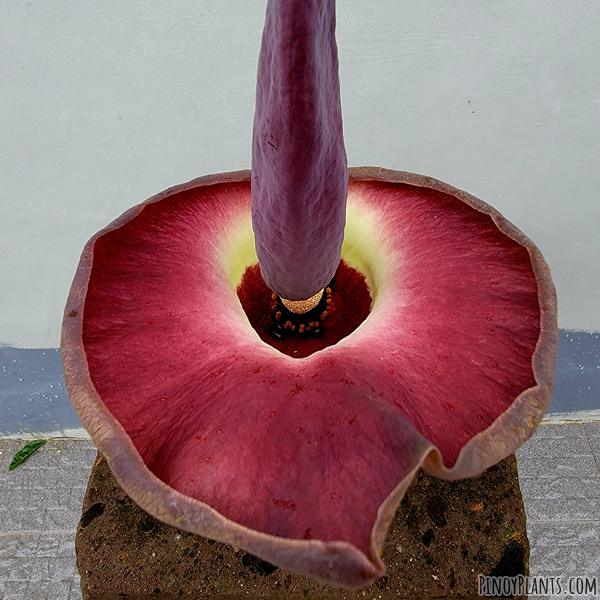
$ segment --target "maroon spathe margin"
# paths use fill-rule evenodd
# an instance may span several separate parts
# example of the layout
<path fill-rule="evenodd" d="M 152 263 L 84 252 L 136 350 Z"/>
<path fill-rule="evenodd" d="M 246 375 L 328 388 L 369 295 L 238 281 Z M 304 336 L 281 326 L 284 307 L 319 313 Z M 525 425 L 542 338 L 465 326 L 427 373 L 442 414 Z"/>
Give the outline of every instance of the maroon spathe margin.
<path fill-rule="evenodd" d="M 309 298 L 324 288 L 332 278 L 339 264 L 344 231 L 348 176 L 343 137 L 337 50 L 335 39 L 335 0 L 269 0 L 259 60 L 252 152 L 252 218 L 261 273 L 268 287 L 283 298 L 298 300 Z"/>
<path fill-rule="evenodd" d="M 164 192 L 126 213 L 87 243 L 67 302 L 61 343 L 68 391 L 82 421 L 123 488 L 146 511 L 169 524 L 239 547 L 281 567 L 347 587 L 361 587 L 384 572 L 379 554 L 388 525 L 405 490 L 420 465 L 439 477 L 454 479 L 476 475 L 515 451 L 533 432 L 550 402 L 556 347 L 556 300 L 548 269 L 535 245 L 490 206 L 435 179 L 366 167 L 350 171 L 350 198 L 375 218 L 387 261 L 383 300 L 357 330 L 333 346 L 298 360 L 280 353 L 260 340 L 246 319 L 222 265 L 223 248 L 232 225 L 250 214 L 249 172 L 206 177 Z"/>

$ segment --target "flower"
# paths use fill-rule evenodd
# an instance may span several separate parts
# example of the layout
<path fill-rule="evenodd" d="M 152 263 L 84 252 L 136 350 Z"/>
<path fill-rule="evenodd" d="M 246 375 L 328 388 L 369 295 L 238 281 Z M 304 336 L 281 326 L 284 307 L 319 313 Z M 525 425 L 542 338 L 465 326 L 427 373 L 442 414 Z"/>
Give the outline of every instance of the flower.
<path fill-rule="evenodd" d="M 389 525 L 406 488 L 420 467 L 447 480 L 474 476 L 506 457 L 531 436 L 551 400 L 557 337 L 555 292 L 546 263 L 533 243 L 487 204 L 432 178 L 374 168 L 350 169 L 348 182 L 341 121 L 333 0 L 269 0 L 259 71 L 251 185 L 249 171 L 209 176 L 172 188 L 125 213 L 86 244 L 67 304 L 61 344 L 68 392 L 85 426 L 123 488 L 141 508 L 170 525 L 242 548 L 280 567 L 348 587 L 362 587 L 385 572 L 379 554 Z M 370 312 L 345 329 L 339 323 L 354 291 L 327 288 L 324 301 L 339 309 L 335 337 L 318 346 L 303 333 L 295 341 L 298 359 L 275 348 L 266 327 L 253 329 L 244 310 L 250 305 L 269 315 L 270 296 L 249 291 L 243 277 L 259 263 L 266 283 L 283 300 L 305 300 L 322 291 L 337 270 L 341 256 L 345 267 L 357 270 L 363 299 L 370 294 Z M 329 328 L 326 309 L 318 317 L 319 327 Z"/>
<path fill-rule="evenodd" d="M 85 247 L 67 304 L 61 343 L 68 391 L 83 423 L 122 487 L 140 507 L 166 523 L 246 550 L 278 566 L 351 588 L 365 585 L 385 572 L 379 554 L 388 527 L 404 492 L 420 466 L 439 477 L 451 479 L 474 476 L 514 452 L 531 435 L 550 402 L 556 349 L 556 301 L 548 269 L 536 246 L 492 208 L 465 193 L 430 178 L 372 168 L 350 169 L 346 231 L 341 258 L 364 274 L 373 300 L 370 315 L 356 330 L 336 344 L 299 360 L 286 355 L 261 340 L 249 323 L 235 292 L 246 268 L 256 262 L 251 224 L 250 173 L 244 172 L 205 177 L 171 189 L 134 208 L 91 239 Z"/>

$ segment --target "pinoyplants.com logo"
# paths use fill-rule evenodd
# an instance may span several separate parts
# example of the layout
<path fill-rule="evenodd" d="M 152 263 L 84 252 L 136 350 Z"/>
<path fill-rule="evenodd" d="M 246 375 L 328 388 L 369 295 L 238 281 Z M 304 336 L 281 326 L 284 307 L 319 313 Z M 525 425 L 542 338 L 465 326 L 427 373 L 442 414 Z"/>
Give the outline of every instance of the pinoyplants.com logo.
<path fill-rule="evenodd" d="M 600 588 L 596 577 L 576 576 L 567 578 L 546 576 L 535 576 L 527 577 L 523 575 L 511 576 L 490 576 L 478 575 L 478 596 L 489 597 L 510 597 L 522 595 L 541 596 L 559 596 L 563 595 L 578 596 L 595 596 L 599 595 Z"/>

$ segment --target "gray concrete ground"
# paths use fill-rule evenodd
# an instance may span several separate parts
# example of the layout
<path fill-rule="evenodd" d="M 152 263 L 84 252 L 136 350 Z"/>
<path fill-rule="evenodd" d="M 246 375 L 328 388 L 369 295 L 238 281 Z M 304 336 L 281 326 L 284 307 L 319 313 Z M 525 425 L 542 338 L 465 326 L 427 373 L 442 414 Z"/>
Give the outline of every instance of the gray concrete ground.
<path fill-rule="evenodd" d="M 520 483 L 526 510 L 528 535 L 531 547 L 530 574 L 537 576 L 560 576 L 563 587 L 567 585 L 570 577 L 593 577 L 597 579 L 596 585 L 600 586 L 600 422 L 583 424 L 547 425 L 540 426 L 535 435 L 517 454 Z M 560 597 L 600 597 L 599 587 L 596 596 L 589 595 Z"/>
<path fill-rule="evenodd" d="M 7 472 L 13 456 L 25 443 L 20 440 L 2 439 L 0 443 L 0 566 L 0 600 L 80 600 L 79 579 L 75 564 L 74 537 L 91 467 L 96 454 L 95 446 L 88 440 L 60 439 L 51 440 L 14 471 Z"/>
<path fill-rule="evenodd" d="M 90 440 L 52 439 L 13 472 L 8 472 L 8 466 L 15 452 L 24 445 L 22 440 L 0 438 L 0 600 L 81 600 L 78 575 L 75 564 L 74 537 L 89 474 L 96 452 Z M 521 484 L 528 520 L 528 530 L 531 546 L 531 575 L 560 577 L 563 587 L 570 577 L 600 577 L 600 423 L 542 425 L 534 437 L 517 454 Z M 562 598 L 600 597 L 600 588 L 595 595 L 561 595 Z M 547 593 L 529 597 L 548 598 Z"/>

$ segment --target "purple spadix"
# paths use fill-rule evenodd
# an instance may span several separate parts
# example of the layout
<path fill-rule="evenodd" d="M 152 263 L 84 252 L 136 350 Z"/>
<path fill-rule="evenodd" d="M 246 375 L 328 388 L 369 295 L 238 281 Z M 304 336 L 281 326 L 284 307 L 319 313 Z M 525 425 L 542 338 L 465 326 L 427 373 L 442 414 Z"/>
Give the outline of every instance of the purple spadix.
<path fill-rule="evenodd" d="M 278 295 L 291 300 L 306 299 L 323 289 L 331 280 L 339 264 L 344 231 L 348 179 L 346 155 L 343 140 L 337 49 L 335 38 L 335 0 L 269 0 L 259 60 L 252 154 L 252 219 L 261 273 L 268 286 Z"/>

